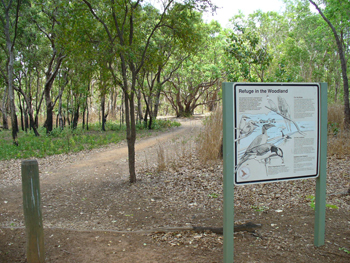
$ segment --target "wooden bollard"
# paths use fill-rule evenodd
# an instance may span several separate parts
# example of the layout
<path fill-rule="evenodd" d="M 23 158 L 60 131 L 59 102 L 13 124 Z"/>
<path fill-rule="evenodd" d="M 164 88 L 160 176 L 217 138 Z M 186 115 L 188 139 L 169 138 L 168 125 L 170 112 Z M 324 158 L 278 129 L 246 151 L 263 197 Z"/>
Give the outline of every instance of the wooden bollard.
<path fill-rule="evenodd" d="M 22 181 L 23 203 L 24 214 L 26 231 L 27 243 L 27 263 L 40 263 L 45 262 L 44 241 L 44 237 L 42 220 L 39 175 L 38 162 L 35 160 L 24 160 L 21 165 Z"/>

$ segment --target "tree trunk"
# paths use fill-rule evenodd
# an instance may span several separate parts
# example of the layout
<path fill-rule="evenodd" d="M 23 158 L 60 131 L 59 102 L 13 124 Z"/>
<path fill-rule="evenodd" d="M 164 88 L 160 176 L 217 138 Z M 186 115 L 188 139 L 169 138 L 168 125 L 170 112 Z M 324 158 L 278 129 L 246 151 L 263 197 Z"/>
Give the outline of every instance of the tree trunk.
<path fill-rule="evenodd" d="M 160 75 L 159 73 L 157 77 L 156 90 L 156 95 L 155 100 L 153 113 L 153 117 L 156 119 L 158 115 L 158 113 L 160 102 L 161 87 Z"/>
<path fill-rule="evenodd" d="M 10 54 L 10 58 L 8 66 L 8 86 L 10 107 L 11 119 L 12 136 L 14 144 L 18 146 L 17 135 L 18 131 L 18 127 L 16 111 L 14 97 L 13 78 L 13 71 L 14 55 L 12 50 L 9 50 Z"/>
<path fill-rule="evenodd" d="M 137 96 L 137 110 L 139 122 L 140 124 L 143 119 L 142 107 L 141 98 L 141 91 L 142 90 L 138 89 Z"/>
<path fill-rule="evenodd" d="M 53 125 L 53 112 L 54 104 L 51 98 L 51 92 L 53 85 L 55 79 L 58 73 L 60 67 L 62 63 L 65 56 L 61 54 L 58 55 L 56 62 L 55 68 L 56 69 L 52 70 L 56 57 L 56 51 L 53 46 L 53 50 L 54 49 L 51 60 L 48 66 L 48 69 L 46 73 L 46 81 L 44 89 L 44 93 L 46 104 L 46 113 L 47 118 L 45 124 L 46 122 L 46 132 L 49 133 L 52 131 Z"/>
<path fill-rule="evenodd" d="M 102 131 L 106 131 L 105 126 L 106 121 L 105 108 L 105 94 L 101 95 L 101 110 L 102 126 Z"/>
<path fill-rule="evenodd" d="M 7 46 L 9 54 L 8 73 L 8 84 L 9 100 L 11 119 L 12 137 L 15 145 L 18 145 L 17 136 L 18 130 L 18 126 L 16 112 L 14 97 L 13 78 L 13 72 L 14 56 L 13 51 L 12 44 L 10 40 L 10 36 L 7 37 L 7 34 L 11 34 L 7 31 L 6 36 L 7 40 Z"/>
<path fill-rule="evenodd" d="M 73 117 L 72 124 L 72 128 L 75 129 L 77 128 L 79 117 L 79 109 L 80 109 L 79 105 L 78 105 L 74 112 Z"/>
<path fill-rule="evenodd" d="M 3 129 L 4 129 L 8 130 L 9 126 L 8 127 L 7 110 L 7 100 L 8 96 L 7 91 L 7 86 L 4 91 L 2 102 L 2 108 L 1 108 L 3 123 Z"/>
<path fill-rule="evenodd" d="M 124 92 L 123 92 L 122 96 L 121 111 L 121 124 L 124 124 L 124 120 L 125 114 L 123 101 L 124 101 L 126 100 Z"/>
<path fill-rule="evenodd" d="M 80 99 L 81 95 L 79 94 L 80 95 L 74 96 L 75 102 L 74 104 L 76 105 L 74 108 L 74 112 L 71 114 L 73 114 L 72 117 L 72 128 L 75 129 L 77 128 L 79 118 L 80 104 Z"/>
<path fill-rule="evenodd" d="M 64 128 L 64 122 L 62 114 L 62 93 L 59 98 L 58 117 L 57 115 L 58 121 L 58 125 L 62 131 Z"/>
<path fill-rule="evenodd" d="M 36 122 L 38 117 L 38 113 L 37 111 L 36 119 L 34 119 L 33 107 L 32 104 L 31 97 L 30 97 L 20 89 L 19 92 L 21 92 L 21 93 L 24 98 L 25 103 L 26 101 L 26 111 L 29 117 L 30 127 L 34 132 L 36 136 L 40 136 L 40 135 L 37 130 L 38 125 L 37 127 Z"/>
<path fill-rule="evenodd" d="M 51 92 L 51 87 L 45 87 L 45 92 L 44 90 L 46 105 L 46 118 L 45 125 L 44 125 L 46 129 L 46 133 L 50 133 L 52 131 L 53 127 L 53 103 L 51 99 L 50 90 Z"/>
<path fill-rule="evenodd" d="M 25 128 L 25 132 L 29 131 L 28 130 L 28 128 L 30 128 L 29 124 L 29 120 L 28 118 L 29 114 L 28 112 L 28 108 L 23 102 L 23 106 L 25 110 L 24 111 L 24 118 Z"/>
<path fill-rule="evenodd" d="M 117 96 L 118 94 L 115 87 L 114 87 L 111 92 L 110 99 L 111 102 L 111 106 L 110 111 L 111 109 L 111 114 L 112 116 L 116 116 L 117 100 Z"/>
<path fill-rule="evenodd" d="M 83 116 L 82 125 L 82 129 L 85 129 L 85 117 L 87 105 L 87 96 L 86 98 L 83 109 L 82 118 Z"/>
<path fill-rule="evenodd" d="M 24 112 L 22 107 L 21 98 L 19 93 L 17 93 L 18 95 L 18 103 L 20 112 L 21 124 L 21 128 L 23 132 L 24 130 Z"/>
<path fill-rule="evenodd" d="M 88 99 L 87 97 L 86 105 L 87 109 L 86 118 L 86 130 L 89 130 L 89 108 Z"/>
<path fill-rule="evenodd" d="M 339 57 L 341 62 L 342 76 L 343 80 L 344 100 L 344 128 L 348 130 L 350 129 L 350 114 L 349 93 L 349 87 L 347 73 L 347 66 L 342 43 L 335 28 L 329 20 L 328 20 L 315 2 L 311 0 L 309 0 L 315 7 L 331 29 L 334 35 L 338 49 Z"/>
<path fill-rule="evenodd" d="M 130 183 L 134 183 L 136 182 L 135 161 L 135 150 L 136 132 L 135 119 L 134 96 L 134 92 L 129 92 L 132 94 L 128 94 L 124 91 L 125 112 L 125 116 L 127 131 L 127 137 L 129 168 L 129 179 Z"/>
<path fill-rule="evenodd" d="M 13 143 L 18 146 L 17 136 L 18 130 L 18 126 L 16 113 L 13 82 L 14 58 L 14 47 L 16 36 L 17 30 L 17 25 L 19 14 L 19 7 L 20 3 L 18 1 L 16 8 L 15 21 L 10 21 L 10 14 L 11 6 L 14 2 L 10 1 L 7 7 L 4 2 L 2 2 L 4 6 L 5 12 L 5 17 L 4 30 L 6 42 L 6 46 L 8 53 L 9 58 L 7 66 L 8 72 L 7 70 L 8 76 L 8 88 L 9 102 L 11 119 L 11 123 Z M 14 26 L 14 33 L 13 40 L 11 40 L 10 26 Z"/>
<path fill-rule="evenodd" d="M 151 100 L 150 96 L 147 101 L 147 97 L 143 91 L 143 95 L 146 106 L 146 110 L 144 120 L 144 127 L 150 129 L 151 129 L 152 121 L 152 117 L 150 105 L 151 101 Z M 149 118 L 149 122 L 148 120 Z"/>

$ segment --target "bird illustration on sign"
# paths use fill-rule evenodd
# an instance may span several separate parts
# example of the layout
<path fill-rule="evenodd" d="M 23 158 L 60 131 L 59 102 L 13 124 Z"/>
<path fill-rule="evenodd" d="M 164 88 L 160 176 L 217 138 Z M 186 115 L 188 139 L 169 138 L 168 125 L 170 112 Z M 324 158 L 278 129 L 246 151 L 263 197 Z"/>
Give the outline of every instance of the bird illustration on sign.
<path fill-rule="evenodd" d="M 255 129 L 259 127 L 256 123 L 256 122 L 250 119 L 250 117 L 243 115 L 241 118 L 238 129 L 238 139 L 235 141 L 238 141 L 249 136 L 250 135 L 255 131 Z"/>
<path fill-rule="evenodd" d="M 270 106 L 264 106 L 268 109 L 283 117 L 284 120 L 287 128 L 290 132 L 292 129 L 292 125 L 293 123 L 297 130 L 301 135 L 305 135 L 300 129 L 298 125 L 295 121 L 292 120 L 291 116 L 290 107 L 285 98 L 284 98 L 280 96 L 277 97 L 277 105 L 267 94 L 267 101 L 269 105 Z"/>
<path fill-rule="evenodd" d="M 266 174 L 267 176 L 267 166 L 271 161 L 271 159 L 276 157 L 281 158 L 283 164 L 284 163 L 283 154 L 283 150 L 272 143 L 268 143 L 268 137 L 267 131 L 271 128 L 276 126 L 272 124 L 268 123 L 262 126 L 261 133 L 253 139 L 243 154 L 240 158 L 238 165 L 236 167 L 236 173 L 239 169 L 241 175 L 242 174 L 241 170 L 247 166 L 241 167 L 242 165 L 249 160 L 254 160 L 258 162 L 263 164 L 265 168 Z"/>

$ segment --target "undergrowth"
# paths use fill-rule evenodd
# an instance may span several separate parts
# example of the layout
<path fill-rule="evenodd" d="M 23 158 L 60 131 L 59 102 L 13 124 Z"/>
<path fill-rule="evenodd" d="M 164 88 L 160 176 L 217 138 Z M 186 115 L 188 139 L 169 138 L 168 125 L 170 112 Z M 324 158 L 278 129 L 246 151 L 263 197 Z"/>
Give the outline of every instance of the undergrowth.
<path fill-rule="evenodd" d="M 124 139 L 126 127 L 116 122 L 106 122 L 106 131 L 101 131 L 101 127 L 98 123 L 90 124 L 89 126 L 89 130 L 82 129 L 81 126 L 73 130 L 68 128 L 62 130 L 58 128 L 54 129 L 50 134 L 46 134 L 46 130 L 41 127 L 38 129 L 40 136 L 36 137 L 32 131 L 27 133 L 20 131 L 18 135 L 18 146 L 14 146 L 11 136 L 11 131 L 0 131 L 0 160 L 36 158 L 40 158 L 51 155 L 74 152 L 78 152 L 84 150 L 89 150 L 113 143 L 117 143 Z M 180 126 L 180 123 L 167 120 L 154 120 L 153 130 L 161 130 L 176 126 Z M 138 138 L 150 135 L 151 132 L 145 128 L 142 123 L 136 126 Z"/>
<path fill-rule="evenodd" d="M 205 119 L 203 123 L 203 128 L 198 138 L 198 146 L 197 151 L 201 162 L 204 163 L 211 160 L 216 160 L 220 158 L 220 154 L 222 143 L 223 136 L 222 110 L 219 106 L 218 109 Z"/>
<path fill-rule="evenodd" d="M 327 148 L 329 156 L 334 155 L 342 156 L 343 155 L 350 155 L 350 131 L 344 130 L 344 106 L 339 104 L 332 104 L 328 106 L 328 139 Z"/>

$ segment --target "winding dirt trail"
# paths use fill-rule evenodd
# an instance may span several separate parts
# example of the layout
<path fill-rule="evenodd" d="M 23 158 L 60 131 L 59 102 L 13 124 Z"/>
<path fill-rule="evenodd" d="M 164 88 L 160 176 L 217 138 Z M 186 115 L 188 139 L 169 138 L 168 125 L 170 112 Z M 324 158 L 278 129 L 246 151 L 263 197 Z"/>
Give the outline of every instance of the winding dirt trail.
<path fill-rule="evenodd" d="M 70 160 L 70 163 L 59 169 L 55 166 L 49 168 L 42 177 L 41 182 L 43 184 L 69 183 L 69 182 L 82 180 L 84 181 L 97 180 L 97 174 L 99 179 L 105 179 L 116 176 L 120 178 L 117 179 L 123 179 L 128 176 L 128 149 L 125 141 L 123 143 L 86 154 L 83 158 L 79 158 L 76 160 Z M 185 136 L 196 136 L 202 125 L 202 117 L 200 116 L 190 120 L 178 120 L 181 124 L 181 126 L 170 131 L 150 138 L 142 139 L 136 142 L 135 146 L 136 158 L 136 167 L 139 168 L 149 164 L 150 162 L 153 166 L 157 161 L 157 150 L 159 145 L 165 145 L 164 142 Z"/>

